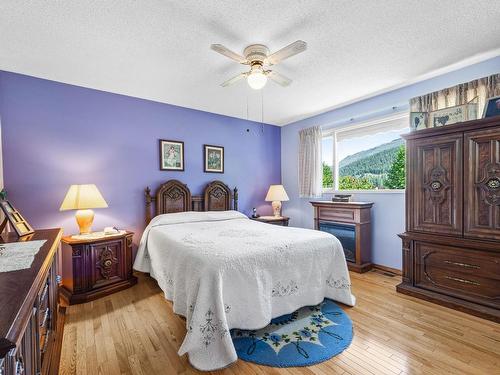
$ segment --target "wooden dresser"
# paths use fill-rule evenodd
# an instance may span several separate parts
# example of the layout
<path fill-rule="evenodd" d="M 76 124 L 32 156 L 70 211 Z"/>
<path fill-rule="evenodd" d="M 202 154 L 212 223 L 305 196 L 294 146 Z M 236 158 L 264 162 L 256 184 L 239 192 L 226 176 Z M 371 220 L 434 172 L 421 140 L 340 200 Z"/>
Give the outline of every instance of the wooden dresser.
<path fill-rule="evenodd" d="M 123 234 L 88 240 L 77 240 L 69 236 L 62 238 L 63 279 L 63 285 L 61 289 L 61 296 L 64 302 L 71 304 L 83 303 L 124 289 L 136 284 L 137 280 L 132 271 L 132 239 L 133 233 L 128 231 Z"/>
<path fill-rule="evenodd" d="M 58 276 L 57 254 L 62 233 L 61 229 L 51 229 L 47 230 L 38 230 L 33 234 L 25 237 L 24 240 L 47 240 L 35 256 L 31 268 L 15 271 L 0 273 L 0 375 L 19 375 L 58 374 L 59 353 L 55 348 L 55 343 L 61 340 L 62 330 L 57 326 L 58 316 Z M 3 242 L 13 242 L 22 241 L 12 234 L 7 234 L 2 237 Z"/>
<path fill-rule="evenodd" d="M 321 201 L 311 201 L 314 208 L 314 225 L 316 230 L 321 230 L 332 234 L 339 239 L 342 244 L 345 256 L 349 270 L 362 273 L 368 271 L 372 268 L 371 257 L 371 212 L 372 202 L 343 202 Z"/>
<path fill-rule="evenodd" d="M 405 136 L 407 149 L 406 232 L 400 235 L 403 245 L 403 282 L 397 287 L 398 291 L 492 320 L 500 322 L 500 116 L 414 132 Z"/>

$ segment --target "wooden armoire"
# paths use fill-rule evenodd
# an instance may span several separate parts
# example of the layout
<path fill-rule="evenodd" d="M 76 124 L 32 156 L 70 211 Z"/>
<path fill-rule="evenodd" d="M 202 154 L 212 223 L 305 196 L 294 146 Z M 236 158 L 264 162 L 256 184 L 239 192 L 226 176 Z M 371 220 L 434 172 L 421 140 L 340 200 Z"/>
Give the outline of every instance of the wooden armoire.
<path fill-rule="evenodd" d="M 500 322 L 500 116 L 471 121 L 413 132 L 404 136 L 407 142 L 406 232 L 402 234 L 403 272 L 402 283 L 396 287 L 398 291 L 488 319 Z"/>

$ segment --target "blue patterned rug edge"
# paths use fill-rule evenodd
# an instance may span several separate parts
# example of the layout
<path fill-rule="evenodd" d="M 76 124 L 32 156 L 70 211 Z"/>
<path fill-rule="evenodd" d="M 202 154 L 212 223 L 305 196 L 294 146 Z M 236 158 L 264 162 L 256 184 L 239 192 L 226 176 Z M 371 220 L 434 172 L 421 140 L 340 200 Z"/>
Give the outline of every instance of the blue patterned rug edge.
<path fill-rule="evenodd" d="M 334 301 L 327 299 L 315 306 L 306 306 L 294 312 L 295 318 L 285 325 L 279 323 L 271 324 L 260 330 L 250 331 L 240 331 L 243 335 L 234 334 L 233 339 L 239 359 L 264 366 L 281 368 L 294 367 L 305 367 L 324 362 L 340 354 L 351 345 L 354 334 L 351 318 Z M 297 355 L 295 352 L 290 344 L 295 344 Z M 281 318 L 291 314 L 273 319 L 273 323 Z M 339 327 L 333 333 L 331 328 Z M 304 331 L 307 335 L 303 336 Z"/>
<path fill-rule="evenodd" d="M 315 365 L 326 361 L 339 355 L 349 347 L 352 342 L 354 335 L 354 329 L 352 329 L 352 336 L 343 348 L 342 346 L 339 352 L 332 355 L 326 356 L 310 362 L 311 363 L 288 365 L 283 365 L 277 364 L 273 365 L 259 361 L 248 359 L 244 359 L 239 357 L 237 358 L 246 362 L 250 362 L 268 367 L 280 368 L 301 367 L 306 367 Z"/>

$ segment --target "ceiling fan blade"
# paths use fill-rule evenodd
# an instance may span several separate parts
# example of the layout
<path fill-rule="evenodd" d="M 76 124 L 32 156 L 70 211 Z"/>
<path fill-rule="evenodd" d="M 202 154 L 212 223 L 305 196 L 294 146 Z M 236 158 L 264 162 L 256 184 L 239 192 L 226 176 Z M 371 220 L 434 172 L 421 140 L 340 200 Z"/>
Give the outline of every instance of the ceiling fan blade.
<path fill-rule="evenodd" d="M 292 82 L 293 81 L 289 78 L 281 74 L 274 71 L 267 71 L 267 76 L 272 80 L 284 87 L 289 86 Z"/>
<path fill-rule="evenodd" d="M 222 87 L 226 87 L 231 85 L 244 78 L 248 75 L 247 74 L 246 72 L 242 73 L 241 73 L 230 79 L 226 81 L 221 84 Z"/>
<path fill-rule="evenodd" d="M 239 63 L 244 64 L 248 64 L 249 62 L 241 55 L 230 50 L 224 46 L 220 44 L 211 44 L 211 49 Z"/>
<path fill-rule="evenodd" d="M 307 47 L 307 43 L 301 40 L 298 40 L 268 56 L 266 60 L 269 65 L 275 65 L 284 60 L 301 52 L 305 51 Z"/>

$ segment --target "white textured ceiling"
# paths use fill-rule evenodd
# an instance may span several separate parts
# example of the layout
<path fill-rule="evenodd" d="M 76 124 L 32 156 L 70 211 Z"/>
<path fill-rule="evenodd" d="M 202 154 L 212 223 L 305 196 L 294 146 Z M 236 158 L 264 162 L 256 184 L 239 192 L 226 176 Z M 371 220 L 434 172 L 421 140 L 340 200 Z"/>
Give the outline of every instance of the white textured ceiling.
<path fill-rule="evenodd" d="M 491 56 L 500 46 L 500 8 L 498 0 L 376 0 L 335 0 L 238 1 L 84 0 L 50 1 L 0 0 L 0 69 L 78 85 L 247 119 L 247 101 L 250 119 L 261 121 L 261 98 L 264 103 L 264 122 L 282 125 L 318 113 L 347 102 L 411 81 L 420 76 L 476 55 Z M 299 38 L 308 42 L 308 50 L 279 64 L 275 69 L 295 80 L 290 87 L 282 88 L 270 81 L 262 93 L 253 91 L 243 82 L 228 88 L 221 88 L 219 84 L 246 68 L 208 49 L 211 43 L 220 43 L 240 53 L 247 44 L 264 43 L 273 51 Z"/>

